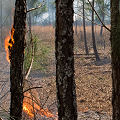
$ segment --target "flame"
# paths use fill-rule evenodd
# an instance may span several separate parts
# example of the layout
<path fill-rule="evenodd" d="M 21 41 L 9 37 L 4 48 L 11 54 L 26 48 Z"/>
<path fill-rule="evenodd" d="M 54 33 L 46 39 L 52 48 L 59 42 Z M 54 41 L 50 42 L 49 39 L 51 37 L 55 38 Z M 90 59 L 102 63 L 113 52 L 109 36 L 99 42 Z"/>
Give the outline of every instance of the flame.
<path fill-rule="evenodd" d="M 43 118 L 45 116 L 49 118 L 53 118 L 56 116 L 50 112 L 47 108 L 45 109 L 41 109 L 40 106 L 35 103 L 34 103 L 33 107 L 34 106 L 34 111 L 41 115 Z M 29 103 L 27 103 L 23 102 L 23 110 L 27 115 L 28 113 L 29 117 L 33 118 L 34 116 L 33 112 L 33 108 Z"/>
<path fill-rule="evenodd" d="M 7 36 L 5 39 L 5 45 L 6 57 L 7 60 L 10 64 L 9 55 L 9 49 L 8 48 L 9 44 L 10 36 Z"/>
<path fill-rule="evenodd" d="M 30 109 L 30 107 L 28 107 L 28 105 L 24 103 L 23 104 L 23 111 L 29 115 L 30 117 L 34 117 L 34 115 Z"/>
<path fill-rule="evenodd" d="M 28 97 L 24 97 L 23 104 L 23 110 L 27 115 L 28 113 L 29 117 L 33 118 L 34 116 L 34 112 L 38 114 L 42 117 L 44 117 L 44 116 L 48 118 L 52 118 L 56 120 L 55 118 L 57 117 L 49 111 L 48 108 L 43 109 L 42 107 L 41 109 L 41 107 L 37 101 L 40 101 L 38 100 L 36 101 L 37 98 L 35 100 L 31 99 L 31 95 L 28 91 L 27 93 L 23 93 L 25 94 L 23 95 Z M 34 93 L 36 96 L 38 96 L 35 90 Z"/>
<path fill-rule="evenodd" d="M 10 36 L 9 34 L 5 39 L 5 47 L 6 55 L 6 59 L 10 64 L 9 53 L 9 46 L 10 48 L 11 49 L 14 43 L 14 37 L 13 39 L 14 32 L 15 30 L 13 26 L 12 25 L 11 34 L 9 31 Z"/>

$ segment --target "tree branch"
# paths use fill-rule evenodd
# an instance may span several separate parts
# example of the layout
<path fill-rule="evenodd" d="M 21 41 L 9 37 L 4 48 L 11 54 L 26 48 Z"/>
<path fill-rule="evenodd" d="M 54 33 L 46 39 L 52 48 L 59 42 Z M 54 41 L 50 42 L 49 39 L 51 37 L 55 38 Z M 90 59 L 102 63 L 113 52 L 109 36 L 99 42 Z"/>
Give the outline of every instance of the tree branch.
<path fill-rule="evenodd" d="M 32 68 L 32 65 L 34 60 L 34 56 L 32 56 L 32 58 L 30 66 L 26 75 L 25 78 L 27 80 L 29 75 Z"/>
<path fill-rule="evenodd" d="M 94 11 L 98 18 L 104 28 L 105 28 L 110 32 L 112 31 L 104 24 L 96 11 L 89 0 L 88 1 L 89 3 L 93 11 Z"/>
<path fill-rule="evenodd" d="M 29 9 L 28 11 L 27 9 L 27 13 L 33 11 L 42 7 L 43 6 L 42 2 L 38 7 Z"/>
<path fill-rule="evenodd" d="M 24 94 L 26 92 L 33 89 L 41 88 L 43 87 L 31 87 L 33 88 L 29 88 L 23 91 Z"/>

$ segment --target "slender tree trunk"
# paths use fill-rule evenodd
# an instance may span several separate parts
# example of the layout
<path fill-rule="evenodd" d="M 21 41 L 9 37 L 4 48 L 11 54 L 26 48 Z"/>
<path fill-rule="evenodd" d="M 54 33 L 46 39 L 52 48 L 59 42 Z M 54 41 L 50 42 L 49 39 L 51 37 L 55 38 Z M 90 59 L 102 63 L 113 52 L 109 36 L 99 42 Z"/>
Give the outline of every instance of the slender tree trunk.
<path fill-rule="evenodd" d="M 102 0 L 102 7 L 101 5 L 102 9 L 104 11 L 105 11 L 105 5 L 104 0 Z M 104 12 L 102 12 L 102 16 L 101 14 L 102 18 L 102 21 L 104 24 L 105 16 Z M 101 26 L 100 35 L 101 37 L 103 33 L 103 26 Z"/>
<path fill-rule="evenodd" d="M 100 32 L 100 36 L 104 35 L 103 34 L 103 26 L 101 26 Z M 104 22 L 104 20 L 105 16 L 103 12 L 102 19 L 103 24 Z"/>
<path fill-rule="evenodd" d="M 119 11 L 120 5 L 120 1 L 118 0 L 111 0 L 111 43 L 112 51 L 111 55 L 112 59 L 112 99 L 113 115 L 113 120 L 120 120 L 120 9 Z"/>
<path fill-rule="evenodd" d="M 77 35 L 78 34 L 77 31 L 78 21 L 76 19 L 75 24 L 75 34 Z"/>
<path fill-rule="evenodd" d="M 96 59 L 96 61 L 99 61 L 100 60 L 96 46 L 95 36 L 94 31 L 94 10 L 92 10 L 92 35 L 93 47 L 94 52 Z M 92 0 L 92 5 L 94 8 L 94 0 Z"/>
<path fill-rule="evenodd" d="M 56 58 L 56 81 L 57 91 L 58 109 L 58 120 L 77 120 L 77 112 L 76 95 L 75 85 L 74 72 L 74 54 L 73 50 L 74 46 L 73 33 L 73 0 L 56 0 L 56 38 L 55 42 Z"/>
<path fill-rule="evenodd" d="M 85 51 L 88 56 L 89 53 L 87 43 L 86 35 L 86 31 L 85 18 L 85 10 L 84 5 L 85 7 L 85 2 L 86 1 L 82 0 L 83 4 L 83 27 L 84 35 L 84 39 Z"/>
<path fill-rule="evenodd" d="M 13 35 L 14 41 L 14 43 L 12 47 L 9 47 L 10 51 L 10 80 L 11 86 L 10 90 L 11 94 L 10 113 L 10 119 L 13 120 L 20 120 L 22 119 L 22 115 L 23 99 L 23 70 L 24 52 L 25 42 L 26 24 L 26 0 L 16 0 L 15 6 L 15 10 L 14 23 L 13 27 L 15 31 L 14 32 L 14 37 Z"/>

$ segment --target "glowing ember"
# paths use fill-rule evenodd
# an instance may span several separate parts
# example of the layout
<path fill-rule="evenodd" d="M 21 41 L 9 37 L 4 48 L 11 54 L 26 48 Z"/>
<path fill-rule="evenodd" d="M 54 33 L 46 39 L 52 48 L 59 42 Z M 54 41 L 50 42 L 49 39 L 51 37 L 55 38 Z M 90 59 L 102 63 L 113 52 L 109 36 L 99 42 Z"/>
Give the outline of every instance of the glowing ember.
<path fill-rule="evenodd" d="M 13 27 L 12 26 L 11 33 L 9 31 L 10 35 L 8 35 L 5 39 L 5 44 L 6 58 L 9 63 L 10 63 L 9 54 L 9 46 L 11 49 L 14 43 L 13 34 L 14 36 L 14 31 L 15 31 Z M 10 36 L 11 34 L 11 38 Z"/>
<path fill-rule="evenodd" d="M 27 113 L 30 117 L 34 117 L 34 115 L 30 109 L 31 108 L 26 105 L 28 104 L 23 103 L 23 111 Z"/>

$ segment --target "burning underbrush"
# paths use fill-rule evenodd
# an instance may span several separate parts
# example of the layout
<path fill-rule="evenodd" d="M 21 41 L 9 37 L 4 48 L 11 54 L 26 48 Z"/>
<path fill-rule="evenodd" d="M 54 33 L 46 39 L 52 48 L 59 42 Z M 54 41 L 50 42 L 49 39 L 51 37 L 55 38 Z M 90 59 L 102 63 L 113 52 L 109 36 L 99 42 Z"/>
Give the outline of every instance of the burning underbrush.
<path fill-rule="evenodd" d="M 45 104 L 41 104 L 41 102 L 39 98 L 38 100 L 39 96 L 39 93 L 35 90 L 31 90 L 30 92 L 26 92 L 24 95 L 23 106 L 23 119 L 26 120 L 30 119 L 33 120 L 57 120 L 57 114 L 52 112 L 53 111 L 49 110 Z M 47 100 L 46 101 L 47 103 Z"/>
<path fill-rule="evenodd" d="M 50 100 L 49 100 L 51 93 L 50 86 L 49 88 L 47 88 L 43 85 L 41 86 L 44 88 L 40 88 L 36 90 L 37 89 L 32 90 L 28 90 L 28 91 L 24 93 L 23 108 L 23 120 L 57 120 L 57 110 L 50 110 L 50 109 L 47 105 L 48 102 L 49 104 L 50 107 L 51 106 L 53 105 L 50 105 L 52 103 L 53 104 L 54 104 L 55 99 L 51 102 L 51 98 Z M 5 38 L 5 47 L 6 55 L 6 59 L 10 64 L 9 51 L 12 47 L 14 43 L 13 34 L 14 36 L 14 31 L 15 31 L 13 27 L 12 28 L 10 33 L 9 31 L 9 35 Z M 26 84 L 24 88 L 25 90 L 31 88 L 32 86 L 27 83 Z M 46 83 L 42 82 L 42 80 L 40 86 L 42 83 L 44 84 Z M 34 84 L 35 85 L 33 82 L 33 81 L 31 81 L 33 85 Z M 37 85 L 38 87 L 38 83 L 36 83 L 36 87 Z M 45 94 L 44 91 L 47 91 Z M 48 91 L 49 89 L 50 91 Z M 56 106 L 55 107 L 56 109 Z"/>

